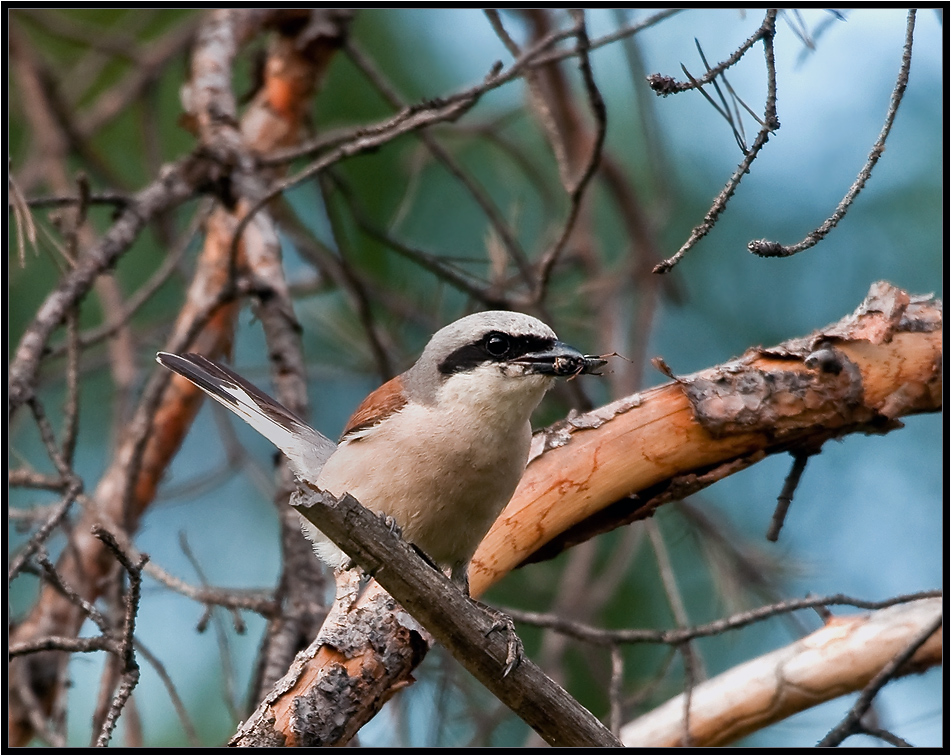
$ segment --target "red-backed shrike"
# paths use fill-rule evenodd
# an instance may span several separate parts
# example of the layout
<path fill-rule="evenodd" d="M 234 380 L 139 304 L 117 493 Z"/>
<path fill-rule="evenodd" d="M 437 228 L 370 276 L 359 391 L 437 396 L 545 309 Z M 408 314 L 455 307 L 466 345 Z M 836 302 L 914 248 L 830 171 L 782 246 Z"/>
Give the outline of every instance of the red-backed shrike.
<path fill-rule="evenodd" d="M 590 372 L 605 363 L 558 341 L 554 331 L 536 318 L 514 312 L 490 311 L 463 317 L 435 333 L 414 365 L 370 394 L 355 411 L 336 446 L 293 413 L 230 370 L 196 354 L 157 353 L 158 362 L 186 378 L 250 424 L 283 451 L 297 476 L 339 497 L 347 491 L 370 510 L 392 518 L 406 540 L 416 545 L 458 583 L 466 584 L 468 564 L 479 543 L 514 492 L 527 462 L 531 435 L 530 416 L 557 377 Z M 348 563 L 345 554 L 308 521 L 302 518 L 302 529 L 313 542 L 317 555 L 337 571 Z"/>

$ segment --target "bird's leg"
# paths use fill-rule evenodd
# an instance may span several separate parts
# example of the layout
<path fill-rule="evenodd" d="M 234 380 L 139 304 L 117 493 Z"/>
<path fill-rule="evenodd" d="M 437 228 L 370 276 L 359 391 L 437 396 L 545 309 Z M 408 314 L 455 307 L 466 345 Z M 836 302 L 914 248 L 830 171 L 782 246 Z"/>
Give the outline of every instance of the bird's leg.
<path fill-rule="evenodd" d="M 450 579 L 460 590 L 492 620 L 492 626 L 486 631 L 485 636 L 497 631 L 504 631 L 507 648 L 503 678 L 508 676 L 524 656 L 524 647 L 515 629 L 514 622 L 510 616 L 499 610 L 471 597 L 468 578 L 468 564 L 453 567 L 450 573 Z"/>

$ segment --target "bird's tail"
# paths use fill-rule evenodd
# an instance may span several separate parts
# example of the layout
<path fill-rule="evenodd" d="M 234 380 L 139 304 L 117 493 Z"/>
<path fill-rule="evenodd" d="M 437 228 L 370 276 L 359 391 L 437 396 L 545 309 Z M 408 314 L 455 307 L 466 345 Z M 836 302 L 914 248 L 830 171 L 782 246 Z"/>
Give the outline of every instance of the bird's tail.
<path fill-rule="evenodd" d="M 284 453 L 298 477 L 311 481 L 315 480 L 325 461 L 335 449 L 335 444 L 312 428 L 294 413 L 230 369 L 218 364 L 199 354 L 189 353 L 178 355 L 159 351 L 156 356 L 157 362 L 193 383 L 211 397 L 243 419 Z"/>

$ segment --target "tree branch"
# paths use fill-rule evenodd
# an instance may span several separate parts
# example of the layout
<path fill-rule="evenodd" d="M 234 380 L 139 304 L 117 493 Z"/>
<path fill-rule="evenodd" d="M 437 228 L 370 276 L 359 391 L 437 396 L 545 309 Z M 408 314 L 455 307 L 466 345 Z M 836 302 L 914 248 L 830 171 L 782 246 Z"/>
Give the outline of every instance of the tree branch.
<path fill-rule="evenodd" d="M 444 576 L 424 561 L 412 547 L 394 536 L 382 519 L 368 511 L 349 495 L 340 499 L 319 492 L 303 495 L 295 507 L 362 566 L 443 644 L 475 676 L 497 697 L 554 746 L 611 746 L 619 743 L 603 725 L 528 659 L 521 659 L 508 676 L 502 675 L 510 648 L 505 634 L 496 632 L 498 619 L 463 594 Z"/>
<path fill-rule="evenodd" d="M 942 311 L 940 300 L 913 297 L 882 281 L 873 285 L 866 299 L 853 314 L 806 337 L 769 348 L 754 348 L 735 360 L 572 417 L 536 435 L 528 467 L 515 494 L 479 547 L 470 566 L 470 584 L 476 596 L 520 564 L 550 557 L 601 532 L 650 516 L 658 505 L 687 496 L 772 454 L 803 448 L 814 449 L 826 441 L 854 432 L 881 433 L 899 427 L 898 416 L 941 410 Z"/>
<path fill-rule="evenodd" d="M 690 737 L 693 745 L 701 747 L 728 744 L 750 733 L 812 706 L 862 688 L 924 631 L 928 631 L 926 641 L 899 674 L 918 672 L 940 663 L 942 658 L 941 635 L 932 623 L 941 615 L 943 600 L 939 597 L 891 607 L 867 615 L 834 617 L 821 629 L 790 645 L 740 665 L 694 688 L 692 694 Z M 663 748 L 681 746 L 683 735 L 683 699 L 678 696 L 621 728 L 621 740 L 629 747 Z"/>

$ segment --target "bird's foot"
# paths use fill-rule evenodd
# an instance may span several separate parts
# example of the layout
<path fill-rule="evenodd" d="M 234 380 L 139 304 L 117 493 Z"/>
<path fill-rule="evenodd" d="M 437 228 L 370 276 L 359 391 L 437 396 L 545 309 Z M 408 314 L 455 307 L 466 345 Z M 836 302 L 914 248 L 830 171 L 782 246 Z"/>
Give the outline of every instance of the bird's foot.
<path fill-rule="evenodd" d="M 505 665 L 502 675 L 503 678 L 507 677 L 520 662 L 524 656 L 524 648 L 522 642 L 517 634 L 513 620 L 508 614 L 474 599 L 470 599 L 483 609 L 487 616 L 491 618 L 493 622 L 492 626 L 484 633 L 486 637 L 494 632 L 503 632 L 507 646 Z"/>
<path fill-rule="evenodd" d="M 378 513 L 379 517 L 392 534 L 402 538 L 402 532 L 400 527 L 396 521 L 392 516 L 382 513 Z"/>

